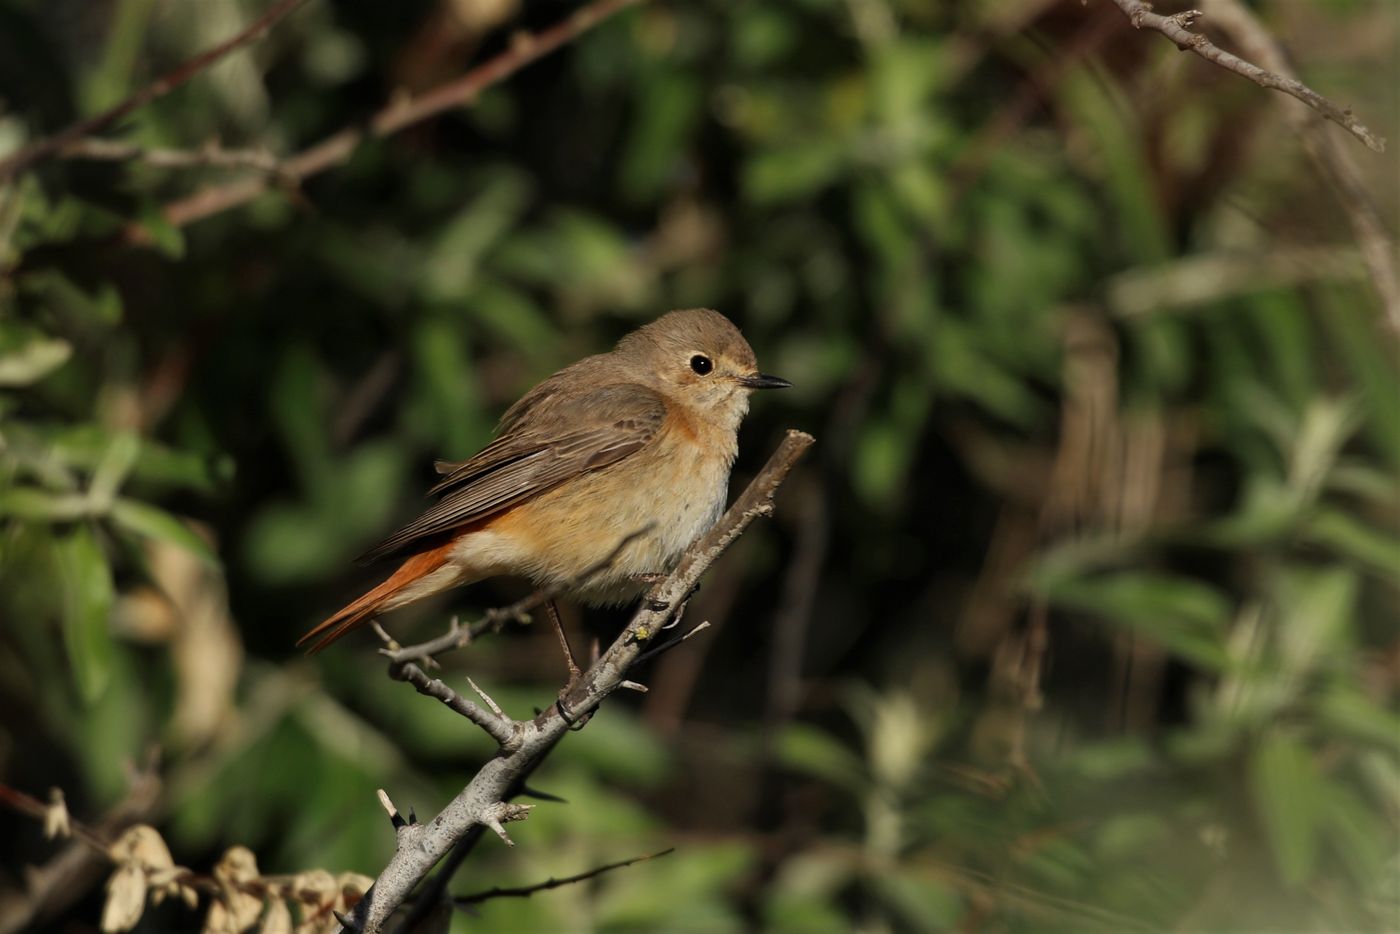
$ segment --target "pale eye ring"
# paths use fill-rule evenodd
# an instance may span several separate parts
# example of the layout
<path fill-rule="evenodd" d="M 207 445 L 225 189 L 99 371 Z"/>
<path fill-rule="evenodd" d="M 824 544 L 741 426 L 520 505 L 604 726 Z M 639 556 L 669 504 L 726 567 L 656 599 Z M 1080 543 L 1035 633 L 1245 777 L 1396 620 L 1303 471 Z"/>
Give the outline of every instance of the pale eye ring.
<path fill-rule="evenodd" d="M 691 369 L 697 374 L 702 376 L 707 375 L 713 370 L 713 363 L 709 357 L 703 354 L 695 354 L 689 361 Z"/>

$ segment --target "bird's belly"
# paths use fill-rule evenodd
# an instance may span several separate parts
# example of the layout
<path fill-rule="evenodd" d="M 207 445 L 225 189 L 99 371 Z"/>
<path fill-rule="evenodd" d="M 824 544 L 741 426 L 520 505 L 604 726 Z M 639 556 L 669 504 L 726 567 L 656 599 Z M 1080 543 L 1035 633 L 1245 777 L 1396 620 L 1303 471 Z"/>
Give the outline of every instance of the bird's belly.
<path fill-rule="evenodd" d="M 471 550 L 476 556 L 492 558 L 490 573 L 520 574 L 541 587 L 563 587 L 571 597 L 591 603 L 617 603 L 633 598 L 643 587 L 637 577 L 670 571 L 686 548 L 713 526 L 723 511 L 727 494 L 730 461 L 727 456 L 704 456 L 691 444 L 668 444 L 653 452 L 645 451 L 605 469 L 575 479 L 510 511 L 478 534 Z M 637 537 L 617 550 L 631 534 Z"/>

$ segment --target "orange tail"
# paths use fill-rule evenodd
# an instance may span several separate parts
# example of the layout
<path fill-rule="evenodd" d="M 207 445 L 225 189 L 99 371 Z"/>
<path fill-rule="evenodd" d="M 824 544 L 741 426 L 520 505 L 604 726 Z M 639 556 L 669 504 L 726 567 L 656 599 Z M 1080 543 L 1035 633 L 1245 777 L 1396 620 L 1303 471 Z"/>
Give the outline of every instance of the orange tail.
<path fill-rule="evenodd" d="M 443 566 L 446 562 L 454 543 L 448 542 L 442 546 L 410 556 L 388 579 L 359 598 L 341 609 L 306 633 L 297 642 L 298 647 L 315 638 L 315 643 L 307 650 L 308 654 L 315 654 L 368 620 L 381 609 L 387 609 L 394 596 L 411 584 Z"/>

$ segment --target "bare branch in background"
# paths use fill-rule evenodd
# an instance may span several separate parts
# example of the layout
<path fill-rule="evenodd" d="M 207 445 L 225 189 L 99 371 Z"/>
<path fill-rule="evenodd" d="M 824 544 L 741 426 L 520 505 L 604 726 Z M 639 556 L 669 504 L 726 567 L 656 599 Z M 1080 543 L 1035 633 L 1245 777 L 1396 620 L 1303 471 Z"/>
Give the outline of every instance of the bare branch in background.
<path fill-rule="evenodd" d="M 1107 305 L 1113 315 L 1124 318 L 1137 318 L 1210 304 L 1228 298 L 1268 289 L 1321 281 L 1363 281 L 1366 275 L 1359 250 L 1350 246 L 1321 246 L 1317 247 L 1284 247 L 1255 252 L 1228 252 L 1197 254 L 1153 266 L 1132 268 L 1109 278 L 1105 287 Z"/>
<path fill-rule="evenodd" d="M 348 929 L 369 934 L 379 932 L 436 864 L 467 836 L 487 826 L 509 844 L 503 823 L 525 818 L 526 808 L 506 802 L 561 738 L 615 690 L 621 689 L 631 669 L 645 656 L 659 650 L 660 636 L 676 618 L 703 573 L 747 528 L 756 517 L 772 514 L 772 497 L 792 467 L 813 441 L 811 435 L 791 430 L 764 467 L 714 527 L 685 553 L 674 571 L 651 589 L 621 635 L 556 703 L 530 721 L 511 721 L 512 748 L 502 747 L 443 810 L 427 823 L 395 822 L 396 853 L 345 922 Z"/>
<path fill-rule="evenodd" d="M 281 162 L 282 176 L 294 184 L 348 161 L 359 145 L 368 138 L 384 138 L 444 112 L 473 104 L 483 91 L 507 79 L 522 68 L 550 54 L 602 22 L 642 0 L 594 0 L 554 26 L 536 34 L 519 34 L 504 52 L 455 79 L 416 96 L 399 95 L 370 118 L 364 126 L 348 126 Z M 165 220 L 177 228 L 248 202 L 271 187 L 271 181 L 266 175 L 204 188 L 164 206 Z M 147 245 L 152 239 L 143 226 L 131 224 L 123 232 L 124 241 Z"/>
<path fill-rule="evenodd" d="M 1305 152 L 1332 189 L 1346 213 L 1374 288 L 1380 298 L 1384 322 L 1393 335 L 1400 335 L 1400 278 L 1393 239 L 1387 230 L 1375 202 L 1362 179 L 1351 150 L 1341 145 L 1299 105 L 1284 107 L 1285 116 L 1301 140 Z M 1211 14 L 1213 23 L 1232 38 L 1247 53 L 1280 74 L 1290 74 L 1291 70 L 1284 52 L 1250 10 L 1236 0 L 1202 0 Z"/>
<path fill-rule="evenodd" d="M 155 168 L 168 169 L 210 167 L 253 170 L 275 176 L 283 173 L 280 161 L 270 151 L 258 149 L 226 149 L 214 141 L 196 150 L 183 150 L 163 148 L 146 149 L 123 141 L 98 138 L 83 138 L 64 146 L 55 154 L 57 158 L 94 161 L 135 161 Z"/>
<path fill-rule="evenodd" d="M 602 865 L 582 873 L 558 879 L 551 878 L 543 882 L 521 887 L 496 887 L 489 890 L 452 898 L 452 904 L 457 907 L 464 907 L 497 898 L 514 897 L 529 897 L 538 892 L 552 889 L 588 880 L 611 871 L 669 855 L 675 851 L 673 847 L 658 852 Z"/>
<path fill-rule="evenodd" d="M 1162 33 L 1184 51 L 1190 51 L 1219 66 L 1242 76 L 1263 87 L 1279 91 L 1295 98 L 1348 131 L 1374 152 L 1385 152 L 1385 141 L 1356 119 L 1349 109 L 1340 107 L 1284 72 L 1266 70 L 1216 46 L 1204 36 L 1189 29 L 1205 14 L 1198 10 L 1189 10 L 1166 16 L 1152 12 L 1152 5 L 1144 0 L 1112 0 L 1128 17 L 1135 29 L 1148 28 Z"/>
<path fill-rule="evenodd" d="M 264 37 L 270 29 L 307 0 L 280 0 L 238 34 L 184 62 L 167 74 L 101 114 L 79 121 L 52 135 L 37 140 L 0 162 L 0 180 L 9 178 L 38 163 L 61 154 L 66 148 L 109 127 L 120 119 L 172 91 L 211 67 L 229 54 Z"/>

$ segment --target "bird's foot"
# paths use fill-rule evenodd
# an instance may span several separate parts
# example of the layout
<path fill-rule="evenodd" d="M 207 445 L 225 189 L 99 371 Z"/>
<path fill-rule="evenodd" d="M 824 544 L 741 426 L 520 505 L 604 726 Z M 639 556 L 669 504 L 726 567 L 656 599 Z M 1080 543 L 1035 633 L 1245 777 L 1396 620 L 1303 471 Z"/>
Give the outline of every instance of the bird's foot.
<path fill-rule="evenodd" d="M 632 574 L 633 580 L 650 588 L 668 578 L 669 574 L 658 572 Z M 648 597 L 643 600 L 646 608 L 653 612 L 663 612 L 671 606 L 667 602 Z M 701 583 L 697 582 L 681 603 L 688 601 L 700 588 Z"/>

